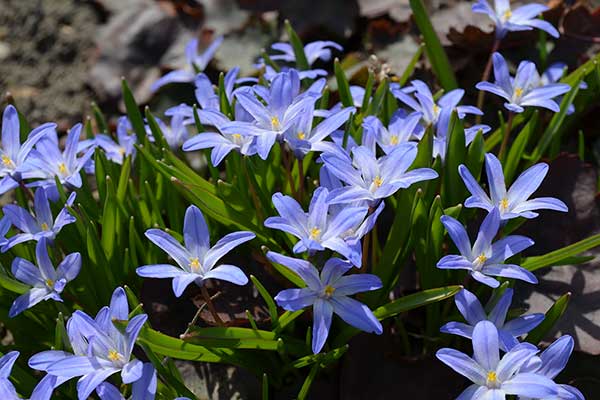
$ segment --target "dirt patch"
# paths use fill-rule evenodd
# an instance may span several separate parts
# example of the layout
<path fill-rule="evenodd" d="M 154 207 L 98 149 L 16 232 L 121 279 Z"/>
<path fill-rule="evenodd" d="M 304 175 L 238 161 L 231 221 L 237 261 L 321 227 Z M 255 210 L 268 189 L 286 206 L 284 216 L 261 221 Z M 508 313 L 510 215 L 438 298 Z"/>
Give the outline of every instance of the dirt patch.
<path fill-rule="evenodd" d="M 57 121 L 62 128 L 80 120 L 93 98 L 92 92 L 87 86 L 87 72 L 90 67 L 90 56 L 94 49 L 94 39 L 99 21 L 99 15 L 92 5 L 73 0 L 40 0 L 36 1 L 10 0 L 3 0 L 0 9 L 0 91 L 3 95 L 8 91 L 12 93 L 20 110 L 33 125 L 48 121 Z"/>

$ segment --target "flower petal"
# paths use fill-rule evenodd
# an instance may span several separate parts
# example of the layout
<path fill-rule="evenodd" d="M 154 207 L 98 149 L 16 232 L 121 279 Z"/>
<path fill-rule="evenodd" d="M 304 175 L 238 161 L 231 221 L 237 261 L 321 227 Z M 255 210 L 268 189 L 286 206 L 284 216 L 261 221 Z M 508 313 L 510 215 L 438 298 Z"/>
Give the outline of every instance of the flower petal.
<path fill-rule="evenodd" d="M 323 347 L 328 336 L 333 313 L 333 306 L 327 301 L 318 298 L 313 305 L 313 319 L 312 342 L 312 350 L 314 354 L 319 353 Z"/>
<path fill-rule="evenodd" d="M 248 278 L 240 268 L 236 266 L 226 264 L 222 264 L 217 267 L 211 270 L 204 274 L 203 279 L 217 279 L 227 281 L 233 283 L 237 285 L 244 285 L 248 282 Z"/>
<path fill-rule="evenodd" d="M 464 376 L 473 382 L 479 385 L 485 385 L 487 372 L 473 359 L 465 354 L 456 350 L 447 348 L 444 348 L 437 351 L 436 356 L 438 359 L 458 373 Z"/>
<path fill-rule="evenodd" d="M 363 331 L 370 333 L 382 334 L 383 329 L 381 324 L 367 305 L 348 297 L 342 296 L 337 296 L 334 291 L 334 296 L 330 299 L 334 312 L 339 316 L 347 323 L 352 326 Z"/>

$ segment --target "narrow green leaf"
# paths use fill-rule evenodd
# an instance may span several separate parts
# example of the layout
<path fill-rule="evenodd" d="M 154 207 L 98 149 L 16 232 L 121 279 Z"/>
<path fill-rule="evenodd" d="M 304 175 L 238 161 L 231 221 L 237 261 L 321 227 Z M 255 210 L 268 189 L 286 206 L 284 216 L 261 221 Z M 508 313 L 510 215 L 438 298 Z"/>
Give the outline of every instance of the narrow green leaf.
<path fill-rule="evenodd" d="M 458 172 L 459 165 L 464 163 L 466 154 L 464 127 L 456 111 L 453 110 L 448 129 L 448 146 L 446 150 L 446 155 L 444 163 L 442 198 L 446 206 L 453 206 L 463 201 L 465 197 L 465 188 Z"/>
<path fill-rule="evenodd" d="M 423 51 L 426 47 L 425 43 L 420 43 L 419 47 L 411 59 L 408 65 L 403 72 L 403 73 L 397 81 L 402 88 L 412 75 L 417 64 L 422 55 Z"/>
<path fill-rule="evenodd" d="M 273 298 L 266 289 L 254 275 L 249 275 L 253 283 L 266 304 L 270 315 L 273 328 L 278 324 L 278 316 L 277 307 Z"/>
<path fill-rule="evenodd" d="M 452 67 L 430 20 L 422 0 L 408 0 L 413 12 L 413 17 L 417 26 L 423 37 L 425 44 L 425 50 L 434 72 L 441 84 L 443 88 L 447 91 L 454 89 L 458 87 L 453 71 Z"/>
<path fill-rule="evenodd" d="M 102 112 L 99 108 L 98 106 L 95 102 L 91 102 L 91 107 L 93 112 L 97 127 L 98 127 L 99 131 L 104 133 L 109 134 L 108 125 L 104 116 Z"/>
<path fill-rule="evenodd" d="M 285 28 L 289 38 L 289 40 L 294 52 L 296 63 L 297 68 L 302 71 L 303 70 L 308 70 L 310 67 L 305 53 L 303 44 L 299 37 L 295 31 L 290 24 L 289 20 L 285 20 Z"/>
<path fill-rule="evenodd" d="M 337 57 L 334 62 L 334 70 L 338 86 L 338 93 L 343 106 L 348 107 L 353 106 L 353 99 L 350 91 L 348 79 L 347 79 L 344 71 Z"/>
<path fill-rule="evenodd" d="M 133 95 L 124 78 L 122 80 L 122 90 L 123 98 L 125 105 L 128 117 L 137 136 L 138 143 L 142 143 L 146 136 L 146 132 L 144 126 L 144 121 L 142 115 Z"/>
<path fill-rule="evenodd" d="M 199 345 L 211 348 L 215 347 L 226 348 L 268 350 L 277 351 L 278 343 L 273 332 L 236 327 L 214 327 L 208 328 L 190 327 L 189 333 L 182 338 L 185 342 Z"/>
<path fill-rule="evenodd" d="M 545 318 L 537 327 L 530 331 L 525 340 L 530 343 L 536 345 L 547 336 L 558 320 L 559 320 L 566 310 L 570 299 L 571 294 L 570 292 L 559 297 L 552 307 L 545 313 Z"/>
<path fill-rule="evenodd" d="M 530 271 L 535 271 L 542 268 L 560 264 L 567 258 L 579 255 L 581 253 L 596 247 L 600 245 L 600 234 L 597 234 L 570 245 L 543 255 L 526 258 L 521 264 L 522 267 Z"/>
<path fill-rule="evenodd" d="M 305 400 L 307 397 L 311 386 L 320 368 L 320 367 L 319 363 L 315 363 L 312 367 L 301 388 L 297 398 L 299 400 Z"/>
<path fill-rule="evenodd" d="M 505 177 L 505 181 L 508 185 L 512 180 L 517 170 L 519 163 L 522 158 L 527 145 L 529 141 L 536 129 L 539 117 L 539 111 L 535 110 L 532 116 L 516 138 L 512 144 L 509 151 L 503 167 Z"/>

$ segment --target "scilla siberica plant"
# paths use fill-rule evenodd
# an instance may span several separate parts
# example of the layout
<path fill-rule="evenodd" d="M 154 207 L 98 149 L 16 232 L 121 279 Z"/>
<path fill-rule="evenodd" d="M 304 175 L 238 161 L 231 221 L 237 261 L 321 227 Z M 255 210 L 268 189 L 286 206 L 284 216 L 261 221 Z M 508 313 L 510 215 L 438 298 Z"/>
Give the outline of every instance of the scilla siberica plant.
<path fill-rule="evenodd" d="M 99 109 L 93 106 L 94 119 L 70 128 L 63 148 L 52 122 L 31 130 L 12 105 L 5 107 L 2 127 L 0 191 L 13 195 L 0 220 L 2 322 L 14 339 L 3 342 L 0 363 L 0 399 L 88 398 L 145 400 L 198 398 L 185 384 L 174 361 L 225 363 L 241 367 L 262 378 L 263 398 L 294 381 L 300 389 L 297 398 L 305 400 L 320 370 L 336 367 L 359 332 L 393 335 L 403 331 L 403 355 L 433 355 L 470 382 L 457 398 L 465 400 L 536 399 L 583 400 L 580 390 L 555 381 L 574 348 L 573 338 L 565 334 L 544 350 L 538 347 L 567 305 L 568 295 L 562 297 L 544 314 L 511 310 L 512 296 L 524 285 L 537 283 L 536 269 L 579 261 L 576 255 L 600 244 L 600 235 L 538 257 L 528 257 L 536 239 L 518 233 L 519 226 L 549 210 L 568 212 L 567 204 L 557 198 L 535 196 L 552 165 L 539 161 L 544 156 L 550 161 L 560 146 L 562 121 L 586 109 L 585 100 L 571 107 L 577 91 L 594 69 L 591 64 L 553 79 L 540 77 L 534 63 L 522 61 L 513 79 L 505 58 L 493 51 L 494 84 L 484 79 L 476 87 L 503 97 L 510 116 L 506 123 L 497 121 L 493 102 L 475 107 L 460 104 L 466 90 L 455 88 L 451 68 L 440 68 L 441 57 L 430 57 L 444 94 L 418 78 L 411 81 L 367 70 L 365 86 L 351 86 L 338 60 L 332 63 L 338 90 L 333 102 L 329 97 L 325 68 L 343 48 L 330 40 L 303 44 L 287 23 L 288 43 L 275 43 L 272 55 L 263 52 L 256 77 L 240 77 L 236 67 L 213 83 L 204 72 L 223 38 L 218 38 L 202 53 L 195 39 L 186 46 L 187 65 L 160 78 L 152 87 L 155 91 L 172 82 L 194 84 L 197 104 L 173 105 L 160 120 L 147 108 L 142 115 L 125 81 L 122 92 L 128 115 L 119 117 L 115 134 Z M 512 11 L 507 2 L 496 2 L 494 9 L 482 0 L 473 9 L 490 15 L 496 26 L 497 44 L 508 32 L 538 28 L 555 35 L 552 25 L 535 17 L 546 8 L 533 4 Z M 162 295 L 184 308 L 193 297 L 198 307 L 186 330 L 160 332 L 155 306 L 159 284 L 167 283 Z M 403 268 L 416 271 L 416 283 L 407 290 L 397 286 Z M 542 123 L 552 127 L 534 140 Z M 393 71 L 408 78 L 415 63 L 406 71 Z M 249 309 L 240 317 L 231 307 Z M 487 126 L 475 120 L 485 114 Z M 397 317 L 411 309 L 410 319 Z M 521 127 L 516 141 L 510 134 Z"/>

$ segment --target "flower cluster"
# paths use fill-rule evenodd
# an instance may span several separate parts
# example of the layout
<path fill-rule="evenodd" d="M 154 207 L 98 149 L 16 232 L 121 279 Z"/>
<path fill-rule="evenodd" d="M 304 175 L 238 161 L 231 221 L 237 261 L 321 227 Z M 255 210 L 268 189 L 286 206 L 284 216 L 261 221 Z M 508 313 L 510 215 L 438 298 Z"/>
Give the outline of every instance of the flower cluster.
<path fill-rule="evenodd" d="M 521 339 L 545 320 L 543 314 L 527 314 L 514 317 L 509 312 L 514 292 L 514 280 L 535 284 L 538 278 L 520 262 L 520 254 L 535 244 L 532 239 L 513 233 L 509 220 L 537 218 L 539 210 L 569 211 L 561 200 L 550 197 L 532 197 L 548 173 L 549 165 L 540 162 L 523 171 L 507 189 L 503 153 L 514 114 L 533 106 L 559 112 L 558 101 L 571 87 L 558 82 L 565 68 L 556 64 L 540 75 L 532 62 L 521 61 L 513 78 L 506 61 L 497 51 L 492 54 L 495 82 L 481 82 L 475 87 L 504 97 L 511 120 L 498 157 L 470 144 L 493 128 L 469 119 L 483 116 L 483 108 L 460 104 L 466 91 L 457 88 L 437 96 L 425 82 L 415 79 L 405 85 L 382 83 L 385 93 L 373 94 L 358 86 L 349 86 L 337 105 L 329 106 L 325 69 L 313 67 L 328 63 L 341 46 L 328 40 L 305 44 L 303 69 L 298 68 L 298 46 L 277 42 L 270 47 L 276 54 L 258 60 L 259 78 L 239 77 L 239 68 L 231 69 L 215 85 L 204 72 L 224 38 L 218 37 L 200 55 L 196 38 L 186 46 L 186 66 L 163 75 L 151 88 L 155 91 L 170 83 L 194 83 L 196 106 L 182 104 L 169 108 L 161 119 L 148 116 L 146 122 L 138 113 L 118 118 L 114 137 L 107 129 L 94 135 L 80 123 L 70 129 L 61 147 L 55 124 L 47 123 L 31 131 L 22 144 L 18 112 L 13 106 L 5 107 L 2 124 L 0 194 L 18 190 L 17 204 L 5 204 L 0 222 L 0 251 L 13 253 L 11 273 L 4 278 L 16 295 L 8 313 L 12 319 L 33 315 L 42 301 L 67 311 L 63 302 L 73 302 L 60 349 L 41 351 L 29 359 L 29 367 L 46 373 L 32 393 L 31 400 L 49 399 L 62 384 L 77 377 L 78 400 L 85 400 L 95 392 L 102 399 L 124 399 L 121 386 L 114 386 L 116 373 L 133 400 L 153 400 L 158 393 L 158 379 L 167 380 L 172 367 L 154 353 L 170 356 L 165 348 L 175 342 L 187 359 L 194 359 L 184 347 L 201 308 L 181 339 L 168 338 L 156 346 L 142 346 L 155 366 L 132 356 L 139 335 L 147 345 L 147 316 L 137 307 L 130 313 L 127 290 L 106 271 L 90 271 L 82 260 L 116 262 L 113 242 L 129 240 L 122 248 L 135 261 L 123 267 L 122 277 L 170 279 L 175 298 L 196 284 L 226 341 L 214 336 L 218 347 L 195 345 L 216 359 L 237 360 L 230 340 L 238 328 L 228 330 L 210 300 L 211 279 L 241 286 L 248 284 L 244 260 L 229 265 L 227 255 L 240 246 L 253 246 L 263 240 L 265 254 L 251 253 L 267 269 L 273 264 L 295 287 L 286 287 L 271 299 L 257 283 L 272 316 L 273 332 L 260 331 L 248 313 L 255 337 L 275 337 L 283 354 L 281 330 L 306 309 L 312 324 L 296 352 L 317 367 L 328 360 L 328 337 L 337 329 L 333 315 L 360 331 L 382 335 L 387 307 L 371 310 L 378 290 L 394 285 L 374 266 L 382 247 L 376 247 L 378 232 L 389 227 L 383 216 L 391 209 L 401 215 L 414 199 L 414 209 L 440 208 L 428 222 L 439 227 L 439 246 L 429 272 L 443 274 L 435 268 L 466 271 L 465 282 L 494 289 L 486 308 L 474 293 L 456 285 L 455 303 L 464 321 L 446 321 L 440 331 L 472 340 L 473 357 L 448 347 L 437 351 L 437 358 L 473 382 L 458 399 L 502 399 L 514 395 L 522 399 L 581 400 L 584 396 L 574 387 L 553 382 L 573 351 L 573 338 L 564 335 L 543 351 Z M 498 42 L 508 32 L 538 28 L 557 35 L 551 24 L 536 18 L 546 7 L 531 4 L 512 11 L 507 1 L 497 1 L 494 9 L 481 0 L 472 8 L 493 18 Z M 451 173 L 470 193 L 463 206 L 485 211 L 474 242 L 468 235 L 464 213 L 458 216 L 456 203 L 443 198 Z M 161 209 L 155 197 L 149 206 L 135 190 L 138 178 L 147 193 L 152 166 L 161 172 L 155 180 L 162 190 L 165 176 L 197 205 L 182 206 L 174 189 Z M 75 296 L 85 290 L 80 274 L 94 280 L 95 273 L 112 282 L 95 317 L 88 315 Z M 452 135 L 457 132 L 485 163 L 486 186 L 477 181 L 481 163 L 450 164 Z M 182 160 L 168 164 L 179 155 L 201 150 L 209 154 L 212 183 L 200 177 L 183 183 L 181 178 L 197 176 Z M 11 352 L 0 359 L 0 398 L 18 399 L 17 392 L 8 378 L 19 352 Z M 257 210 L 246 222 L 234 220 L 249 208 L 235 204 L 237 187 L 245 189 Z M 221 218 L 230 220 L 227 232 L 211 245 L 210 226 Z M 98 196 L 110 199 L 99 214 L 86 174 L 97 176 Z M 87 252 L 67 252 L 63 242 L 78 235 Z M 406 228 L 406 243 L 436 241 L 420 238 L 416 225 Z M 145 238 L 137 233 L 134 217 L 126 212 L 139 206 Z M 121 164 L 117 189 L 106 171 Z M 130 224 L 127 234 L 115 227 L 126 215 Z M 456 248 L 443 247 L 443 227 Z M 286 311 L 286 325 L 277 320 L 277 306 Z M 102 244 L 95 243 L 97 224 L 101 224 Z M 162 214 L 182 229 L 168 229 Z M 384 95 L 385 113 L 373 100 Z M 116 285 L 109 306 L 100 308 Z M 138 177 L 129 173 L 143 161 Z M 386 256 L 386 261 L 400 259 L 400 253 Z M 234 194 L 219 198 L 221 188 Z M 429 200 L 418 203 L 426 191 Z M 216 201 L 225 204 L 216 213 Z M 233 225 L 245 230 L 230 232 Z"/>

